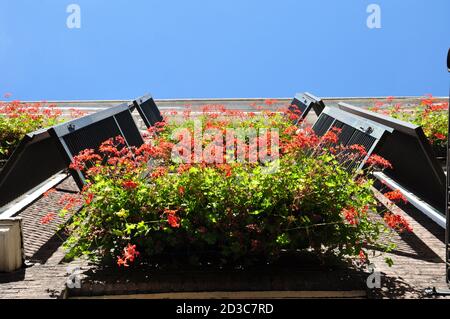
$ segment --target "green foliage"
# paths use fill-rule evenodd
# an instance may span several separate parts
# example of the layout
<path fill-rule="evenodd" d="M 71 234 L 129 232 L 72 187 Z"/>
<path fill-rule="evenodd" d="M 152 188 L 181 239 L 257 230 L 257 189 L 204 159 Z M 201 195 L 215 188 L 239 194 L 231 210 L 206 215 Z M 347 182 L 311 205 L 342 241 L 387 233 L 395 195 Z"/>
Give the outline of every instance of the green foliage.
<path fill-rule="evenodd" d="M 60 111 L 52 109 L 54 107 L 42 107 L 40 104 L 24 105 L 16 101 L 14 102 L 6 103 L 0 106 L 0 160 L 7 160 L 11 155 L 14 150 L 26 134 L 41 128 L 52 126 L 61 122 Z"/>
<path fill-rule="evenodd" d="M 448 130 L 448 103 L 437 103 L 431 96 L 423 99 L 417 107 L 402 107 L 399 105 L 385 109 L 381 109 L 378 107 L 372 108 L 372 110 L 383 113 L 385 113 L 390 116 L 422 127 L 426 136 L 436 152 L 445 155 L 445 150 L 447 142 Z"/>
<path fill-rule="evenodd" d="M 285 115 L 277 113 L 262 113 L 258 115 L 234 115 L 224 119 L 200 115 L 202 127 L 228 128 L 233 127 L 275 127 L 279 129 L 281 156 L 276 162 L 278 168 L 268 173 L 266 164 L 244 162 L 213 164 L 204 163 L 186 164 L 175 163 L 167 154 L 167 148 L 177 142 L 171 133 L 181 126 L 193 130 L 194 123 L 190 117 L 181 122 L 162 123 L 152 132 L 151 141 L 138 150 L 123 149 L 119 152 L 111 139 L 100 147 L 100 160 L 88 151 L 75 159 L 74 165 L 79 168 L 88 167 L 89 184 L 83 192 L 87 205 L 74 217 L 70 228 L 72 235 L 66 245 L 70 249 L 69 257 L 83 255 L 126 261 L 126 248 L 131 242 L 140 251 L 140 261 L 150 261 L 163 255 L 184 254 L 191 260 L 199 261 L 212 255 L 217 263 L 247 263 L 255 259 L 274 260 L 283 250 L 294 251 L 312 249 L 319 253 L 330 252 L 340 255 L 358 256 L 365 245 L 369 244 L 384 249 L 386 244 L 378 242 L 379 235 L 386 230 L 385 225 L 367 213 L 377 205 L 371 190 L 372 181 L 364 178 L 368 172 L 348 171 L 342 164 L 342 157 L 349 152 L 326 143 L 333 135 L 320 139 L 308 130 L 297 132 Z M 342 212 L 349 208 L 355 215 L 345 217 Z"/>

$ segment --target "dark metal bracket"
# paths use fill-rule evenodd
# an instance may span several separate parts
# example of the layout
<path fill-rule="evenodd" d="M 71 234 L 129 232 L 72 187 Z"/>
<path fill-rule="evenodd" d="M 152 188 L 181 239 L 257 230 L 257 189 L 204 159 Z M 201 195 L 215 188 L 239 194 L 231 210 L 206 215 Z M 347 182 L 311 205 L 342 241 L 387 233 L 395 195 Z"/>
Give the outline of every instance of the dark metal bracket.
<path fill-rule="evenodd" d="M 449 116 L 448 129 L 447 152 L 447 160 L 446 167 L 447 171 L 446 180 L 446 220 L 445 243 L 445 250 L 446 258 L 445 256 L 446 268 L 446 279 L 447 285 L 450 285 L 450 178 L 449 174 L 450 170 L 450 93 L 449 96 Z M 450 290 L 441 290 L 434 287 L 427 289 L 426 293 L 429 292 L 429 295 L 442 296 L 450 296 Z M 450 50 L 449 48 L 447 58 L 447 65 L 448 71 L 450 74 Z"/>

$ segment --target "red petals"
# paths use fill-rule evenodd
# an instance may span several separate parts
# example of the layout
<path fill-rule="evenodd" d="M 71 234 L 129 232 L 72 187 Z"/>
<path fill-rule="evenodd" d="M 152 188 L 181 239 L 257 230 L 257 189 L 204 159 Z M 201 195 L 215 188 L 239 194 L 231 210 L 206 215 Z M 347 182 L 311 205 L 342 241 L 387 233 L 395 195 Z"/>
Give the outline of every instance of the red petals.
<path fill-rule="evenodd" d="M 304 129 L 306 130 L 301 130 L 293 137 L 286 140 L 281 140 L 280 143 L 282 153 L 289 153 L 304 150 L 311 149 L 319 144 L 319 139 L 315 133 L 310 129 Z M 296 131 L 292 131 L 292 133 L 296 133 L 298 129 L 294 130 Z"/>
<path fill-rule="evenodd" d="M 56 192 L 56 189 L 53 188 L 48 190 L 43 194 L 43 197 L 49 197 L 51 194 Z"/>
<path fill-rule="evenodd" d="M 385 197 L 394 202 L 400 202 L 400 201 L 405 203 L 406 205 L 408 202 L 406 198 L 399 190 L 395 190 L 395 191 L 388 192 L 384 194 Z"/>
<path fill-rule="evenodd" d="M 436 133 L 435 132 L 434 137 L 440 140 L 446 140 L 447 138 L 446 136 L 440 133 Z"/>
<path fill-rule="evenodd" d="M 121 266 L 125 267 L 129 267 L 129 266 L 128 262 L 132 263 L 139 255 L 140 254 L 136 249 L 136 245 L 132 245 L 129 243 L 123 250 L 123 255 L 117 257 L 117 264 L 120 268 Z"/>
<path fill-rule="evenodd" d="M 362 156 L 366 156 L 367 154 L 367 152 L 363 145 L 355 144 L 348 147 L 349 150 L 354 151 L 358 153 Z"/>
<path fill-rule="evenodd" d="M 266 99 L 264 102 L 264 104 L 270 106 L 278 102 L 276 101 L 278 100 L 272 99 Z"/>
<path fill-rule="evenodd" d="M 155 179 L 160 177 L 166 175 L 168 172 L 167 168 L 163 167 L 158 167 L 151 173 L 151 177 Z"/>
<path fill-rule="evenodd" d="M 359 258 L 361 263 L 365 263 L 367 261 L 367 257 L 365 252 L 362 250 L 360 250 L 359 254 Z"/>
<path fill-rule="evenodd" d="M 384 220 L 387 225 L 391 228 L 400 232 L 404 232 L 405 231 L 409 232 L 413 232 L 412 228 L 406 220 L 405 218 L 399 215 L 396 215 L 392 213 L 386 213 L 384 216 Z"/>
<path fill-rule="evenodd" d="M 130 181 L 126 181 L 122 183 L 122 187 L 128 190 L 132 190 L 136 188 L 138 185 L 139 184 L 133 181 L 129 180 Z"/>
<path fill-rule="evenodd" d="M 179 228 L 180 226 L 180 218 L 174 215 L 170 214 L 169 214 L 167 218 L 167 220 L 169 224 L 172 228 Z"/>
<path fill-rule="evenodd" d="M 358 223 L 358 213 L 355 208 L 351 207 L 350 208 L 346 208 L 342 210 L 343 217 L 344 217 L 347 222 L 351 225 L 357 225 Z"/>
<path fill-rule="evenodd" d="M 391 163 L 389 161 L 379 155 L 373 154 L 368 158 L 367 163 L 367 165 L 382 168 L 387 168 L 392 169 L 393 167 Z"/>
<path fill-rule="evenodd" d="M 53 221 L 56 216 L 57 215 L 53 213 L 49 213 L 47 214 L 41 218 L 40 223 L 41 224 L 48 224 L 52 221 Z"/>
<path fill-rule="evenodd" d="M 326 143 L 335 144 L 339 143 L 338 142 L 338 135 L 336 133 L 331 130 L 330 130 L 322 137 L 322 141 Z"/>
<path fill-rule="evenodd" d="M 80 197 L 76 194 L 64 194 L 60 199 L 58 203 L 65 206 L 62 208 L 65 210 L 69 210 L 75 207 L 80 204 L 81 204 L 82 201 Z"/>
<path fill-rule="evenodd" d="M 97 155 L 93 149 L 88 149 L 81 151 L 79 154 L 74 157 L 72 162 L 69 167 L 72 169 L 77 170 L 84 170 L 88 165 L 92 165 L 99 161 L 101 161 L 102 158 L 98 154 Z"/>
<path fill-rule="evenodd" d="M 232 176 L 232 168 L 230 164 L 220 164 L 222 165 L 218 165 L 219 169 L 220 169 L 225 173 L 225 177 L 228 178 Z"/>
<path fill-rule="evenodd" d="M 166 214 L 167 214 L 167 221 L 172 228 L 179 228 L 180 226 L 180 219 L 177 215 L 176 217 L 177 210 L 171 210 L 167 209 L 163 212 Z"/>
<path fill-rule="evenodd" d="M 127 264 L 127 260 L 124 258 L 118 256 L 117 258 L 118 260 L 117 259 L 117 264 L 119 267 L 120 268 L 121 266 L 128 267 L 130 266 Z"/>
<path fill-rule="evenodd" d="M 89 195 L 88 193 L 85 199 L 85 204 L 87 205 L 91 204 L 94 197 L 94 194 L 93 193 L 89 193 Z"/>

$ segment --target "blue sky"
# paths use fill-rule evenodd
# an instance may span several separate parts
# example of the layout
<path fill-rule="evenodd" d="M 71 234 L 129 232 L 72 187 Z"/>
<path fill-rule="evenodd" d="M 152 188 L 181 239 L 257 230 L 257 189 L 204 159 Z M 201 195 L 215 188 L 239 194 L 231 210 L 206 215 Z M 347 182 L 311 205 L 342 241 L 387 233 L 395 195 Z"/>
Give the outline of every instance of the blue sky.
<path fill-rule="evenodd" d="M 446 53 L 450 45 L 450 0 L 342 0 L 301 0 L 189 0 L 132 0 L 0 0 L 0 93 L 11 92 L 14 98 L 24 100 L 85 99 L 130 99 L 148 92 L 156 98 L 236 97 L 291 97 L 297 92 L 308 91 L 320 96 L 362 96 L 421 95 L 429 93 L 442 96 L 449 93 L 449 77 L 445 64 Z M 69 29 L 66 25 L 68 4 L 77 3 L 81 9 L 81 29 Z M 367 6 L 373 2 L 381 7 L 381 29 L 367 28 Z"/>

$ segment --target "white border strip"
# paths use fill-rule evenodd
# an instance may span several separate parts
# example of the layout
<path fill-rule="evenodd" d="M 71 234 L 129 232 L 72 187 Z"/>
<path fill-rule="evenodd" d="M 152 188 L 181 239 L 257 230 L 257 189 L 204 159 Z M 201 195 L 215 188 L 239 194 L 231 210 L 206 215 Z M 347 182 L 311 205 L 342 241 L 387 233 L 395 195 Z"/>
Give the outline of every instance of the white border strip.
<path fill-rule="evenodd" d="M 440 226 L 445 229 L 446 227 L 446 218 L 434 208 L 424 201 L 412 193 L 403 188 L 402 186 L 381 172 L 376 172 L 372 174 L 378 179 L 383 182 L 387 185 L 394 190 L 398 190 L 405 196 L 409 203 L 410 203 L 419 210 Z"/>
<path fill-rule="evenodd" d="M 64 180 L 68 175 L 60 173 L 53 176 L 17 199 L 10 204 L 0 208 L 0 218 L 9 218 L 14 216 L 18 213 L 23 209 L 32 203 L 50 189 L 54 187 Z"/>

